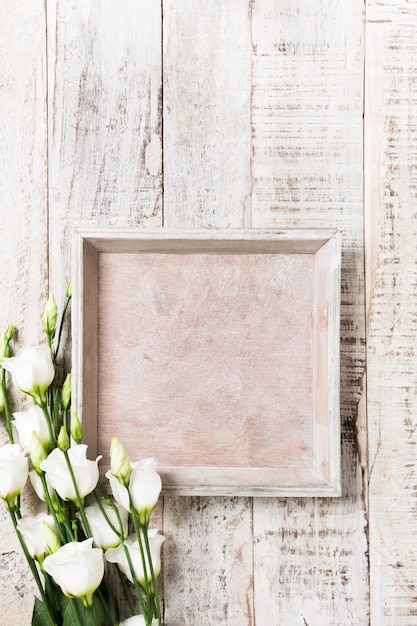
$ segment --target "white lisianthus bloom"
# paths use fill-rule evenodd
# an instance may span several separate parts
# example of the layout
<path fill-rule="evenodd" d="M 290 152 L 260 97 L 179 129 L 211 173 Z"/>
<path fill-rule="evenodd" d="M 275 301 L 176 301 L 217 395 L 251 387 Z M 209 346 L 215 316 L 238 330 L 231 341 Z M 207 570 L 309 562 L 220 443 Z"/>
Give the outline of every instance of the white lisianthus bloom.
<path fill-rule="evenodd" d="M 146 624 L 145 619 L 143 615 L 135 615 L 121 622 L 120 622 L 119 626 L 146 626 Z M 158 626 L 158 620 L 154 619 L 151 624 L 151 626 Z"/>
<path fill-rule="evenodd" d="M 127 488 L 121 484 L 117 478 L 112 474 L 111 470 L 109 470 L 104 474 L 109 481 L 111 490 L 114 497 L 117 502 L 128 512 L 130 511 L 129 498 L 129 493 Z"/>
<path fill-rule="evenodd" d="M 12 505 L 17 495 L 21 493 L 27 481 L 29 469 L 28 466 L 28 460 L 24 452 L 19 444 L 6 444 L 0 448 L 0 498 L 7 501 L 9 505 Z"/>
<path fill-rule="evenodd" d="M 128 488 L 124 487 L 117 479 L 109 469 L 106 473 L 106 476 L 109 480 L 111 489 L 114 497 L 126 510 L 130 511 L 130 505 L 129 492 L 133 507 L 139 517 L 140 523 L 144 525 L 148 523 L 150 514 L 157 504 L 160 494 L 162 486 L 162 482 L 160 476 L 155 470 L 156 465 L 153 459 L 144 459 L 132 464 Z"/>
<path fill-rule="evenodd" d="M 120 535 L 116 534 L 104 516 L 97 502 L 85 507 L 85 513 L 95 545 L 105 550 L 111 547 L 115 547 L 121 543 Z M 117 508 L 122 526 L 121 530 L 116 511 L 111 505 L 102 502 L 103 509 L 109 520 L 116 530 L 126 538 L 128 531 L 128 513 L 120 504 L 114 504 Z"/>
<path fill-rule="evenodd" d="M 52 360 L 50 348 L 46 344 L 43 345 L 27 347 L 20 355 L 3 359 L 2 364 L 3 368 L 11 373 L 13 382 L 16 388 L 23 393 L 32 396 L 36 404 L 44 405 L 46 401 L 46 391 L 54 379 L 55 373 L 54 366 Z"/>
<path fill-rule="evenodd" d="M 144 459 L 133 464 L 133 469 L 130 477 L 129 486 L 129 490 L 134 508 L 138 515 L 141 524 L 148 524 L 150 514 L 155 507 L 158 501 L 162 487 L 162 482 L 159 474 L 155 471 L 156 465 L 153 459 Z"/>
<path fill-rule="evenodd" d="M 104 575 L 104 564 L 103 553 L 101 549 L 92 547 L 93 539 L 91 538 L 81 542 L 70 542 L 64 545 L 55 553 L 46 557 L 43 564 L 44 569 L 55 581 L 59 585 L 66 596 L 79 598 L 86 607 L 92 606 L 92 597 L 95 591 L 99 586 Z"/>
<path fill-rule="evenodd" d="M 56 552 L 60 547 L 60 545 L 54 520 L 52 515 L 42 512 L 35 516 L 26 518 L 19 519 L 17 523 L 17 527 L 23 538 L 28 549 L 30 555 L 42 562 L 44 557 L 49 554 Z"/>
<path fill-rule="evenodd" d="M 42 444 L 46 450 L 50 443 L 50 438 L 49 431 L 45 416 L 40 406 L 34 405 L 26 411 L 12 413 L 14 417 L 13 423 L 17 430 L 21 447 L 27 452 L 31 452 L 32 432 L 36 432 Z"/>
<path fill-rule="evenodd" d="M 60 497 L 65 500 L 77 501 L 77 496 L 71 475 L 66 461 L 64 452 L 56 447 L 40 465 L 41 469 L 45 472 L 47 482 L 50 487 L 56 490 Z M 86 459 L 87 448 L 87 444 L 79 444 L 68 449 L 68 454 L 77 485 L 79 494 L 82 499 L 94 490 L 98 482 L 99 477 L 98 462 L 102 457 L 100 456 L 94 461 Z"/>
<path fill-rule="evenodd" d="M 125 544 L 130 555 L 136 579 L 143 588 L 145 585 L 145 577 L 139 544 L 136 535 L 132 534 L 126 539 Z M 148 534 L 151 557 L 155 578 L 159 575 L 161 567 L 160 550 L 165 537 L 156 530 L 149 530 Z M 108 549 L 105 554 L 105 558 L 109 562 L 118 564 L 121 570 L 132 583 L 133 578 L 122 544 L 117 547 Z M 149 565 L 149 561 L 145 552 L 145 561 L 147 572 L 147 577 L 149 584 L 151 581 L 151 577 Z"/>

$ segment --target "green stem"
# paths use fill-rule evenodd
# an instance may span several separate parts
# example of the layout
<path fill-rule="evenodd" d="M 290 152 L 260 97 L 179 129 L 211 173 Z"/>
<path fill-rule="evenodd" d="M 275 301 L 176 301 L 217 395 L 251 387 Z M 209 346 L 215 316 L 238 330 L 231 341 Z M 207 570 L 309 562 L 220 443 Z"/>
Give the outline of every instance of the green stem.
<path fill-rule="evenodd" d="M 14 443 L 14 439 L 11 421 L 11 415 L 7 397 L 6 378 L 6 371 L 0 366 L 1 372 L 1 377 L 0 381 L 2 396 L 3 394 L 5 417 L 5 425 L 7 433 L 9 438 L 9 442 L 13 444 Z"/>
<path fill-rule="evenodd" d="M 92 536 L 91 532 L 87 518 L 85 514 L 84 506 L 84 502 L 80 495 L 75 475 L 72 466 L 71 461 L 69 457 L 68 450 L 64 450 L 64 455 L 67 465 L 73 484 L 77 500 L 77 505 L 79 509 L 80 514 L 85 534 L 89 538 L 93 537 Z"/>
<path fill-rule="evenodd" d="M 142 525 L 142 530 L 145 541 L 145 546 L 148 558 L 150 570 L 155 604 L 156 616 L 158 620 L 158 626 L 162 626 L 162 618 L 159 597 L 154 569 L 152 559 L 149 541 L 147 524 Z"/>
<path fill-rule="evenodd" d="M 45 593 L 37 568 L 35 563 L 29 552 L 21 534 L 17 527 L 17 522 L 14 508 L 9 505 L 9 502 L 5 501 L 17 536 L 37 586 L 43 602 L 53 624 L 57 626 L 57 620 L 51 609 L 48 598 Z"/>
<path fill-rule="evenodd" d="M 52 448 L 56 442 L 56 440 L 54 432 L 53 433 L 51 418 L 48 411 L 46 404 L 43 402 L 38 406 L 40 406 L 42 410 L 47 424 L 50 441 L 51 447 Z"/>
<path fill-rule="evenodd" d="M 67 296 L 65 301 L 62 315 L 59 328 L 56 346 L 53 355 L 53 363 L 56 360 L 60 345 L 64 322 L 68 306 L 71 299 L 71 296 Z"/>
<path fill-rule="evenodd" d="M 89 620 L 91 624 L 91 626 L 96 626 L 94 617 L 93 608 L 92 606 L 88 606 L 88 607 L 87 611 L 89 616 Z"/>
<path fill-rule="evenodd" d="M 106 522 L 110 528 L 118 537 L 121 543 L 125 539 L 123 527 L 120 516 L 119 512 L 115 504 L 109 500 L 107 501 L 108 505 L 112 507 L 116 515 L 118 521 L 119 527 L 119 531 L 111 521 L 106 511 L 103 506 L 101 498 L 97 494 L 96 490 L 94 490 L 93 494 L 103 516 Z"/>
<path fill-rule="evenodd" d="M 122 573 L 118 565 L 116 563 L 116 568 L 121 585 L 123 589 L 124 595 L 129 607 L 132 616 L 135 615 L 135 609 L 132 600 L 130 592 L 128 586 L 126 582 L 126 578 Z"/>
<path fill-rule="evenodd" d="M 139 525 L 138 517 L 134 508 L 131 496 L 129 491 L 130 506 L 130 510 L 134 526 L 136 536 L 137 536 L 139 548 L 141 556 L 143 570 L 144 576 L 144 587 L 145 595 L 147 599 L 148 603 L 151 597 L 149 586 L 148 575 L 142 539 L 141 532 Z"/>
<path fill-rule="evenodd" d="M 148 615 L 148 609 L 144 602 L 140 588 L 139 584 L 136 578 L 136 574 L 133 565 L 130 553 L 125 543 L 122 544 L 128 564 L 131 573 L 132 579 L 136 594 L 140 607 L 141 611 L 146 619 Z"/>
<path fill-rule="evenodd" d="M 48 485 L 46 481 L 45 475 L 43 472 L 40 474 L 38 474 L 41 480 L 43 488 L 45 499 L 51 513 L 54 519 L 58 532 L 60 536 L 60 539 L 63 544 L 67 543 L 68 536 L 72 542 L 74 538 L 71 526 L 69 522 L 66 518 L 66 513 L 63 509 L 63 507 L 60 507 L 61 516 L 66 519 L 59 519 L 55 508 L 52 501 L 49 491 Z M 66 537 L 62 529 L 62 523 L 67 531 L 67 535 Z"/>
<path fill-rule="evenodd" d="M 82 624 L 80 621 L 79 614 L 78 616 L 77 604 L 74 598 L 69 598 L 72 608 L 72 613 L 75 620 L 75 622 L 73 626 L 82 626 Z"/>

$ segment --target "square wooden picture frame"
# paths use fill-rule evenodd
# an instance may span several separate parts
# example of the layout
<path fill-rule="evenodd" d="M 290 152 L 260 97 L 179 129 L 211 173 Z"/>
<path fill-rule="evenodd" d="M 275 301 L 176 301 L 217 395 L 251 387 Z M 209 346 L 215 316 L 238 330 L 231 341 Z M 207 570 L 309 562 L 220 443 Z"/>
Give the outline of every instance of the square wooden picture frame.
<path fill-rule="evenodd" d="M 339 376 L 341 235 L 335 230 L 240 230 L 159 230 L 81 229 L 75 231 L 73 251 L 73 406 L 82 418 L 90 458 L 102 453 L 100 465 L 103 474 L 109 466 L 109 448 L 112 436 L 120 438 L 132 461 L 153 456 L 162 479 L 164 492 L 185 495 L 308 496 L 340 496 L 340 439 Z"/>

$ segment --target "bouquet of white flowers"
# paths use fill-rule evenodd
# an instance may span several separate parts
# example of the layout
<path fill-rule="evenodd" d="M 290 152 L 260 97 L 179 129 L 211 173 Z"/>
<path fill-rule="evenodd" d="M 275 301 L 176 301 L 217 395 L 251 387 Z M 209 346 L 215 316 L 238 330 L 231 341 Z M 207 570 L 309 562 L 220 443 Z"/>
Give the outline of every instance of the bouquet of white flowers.
<path fill-rule="evenodd" d="M 160 550 L 165 537 L 149 527 L 150 515 L 159 500 L 161 481 L 152 458 L 131 463 L 119 439 L 113 438 L 110 451 L 110 469 L 106 474 L 110 490 L 100 482 L 98 464 L 101 458 L 87 459 L 88 446 L 83 443 L 82 425 L 76 413 L 71 411 L 71 374 L 59 385 L 56 373 L 64 321 L 71 297 L 71 283 L 68 287 L 59 327 L 57 327 L 58 311 L 53 294 L 49 298 L 42 321 L 46 337 L 45 344 L 26 348 L 19 356 L 10 356 L 10 345 L 13 339 L 14 330 L 10 325 L 0 340 L 0 412 L 4 412 L 9 442 L 0 448 L 0 497 L 6 506 L 39 591 L 34 603 L 32 626 L 100 626 L 106 624 L 130 626 L 159 626 L 163 624 L 156 580 L 160 571 Z M 32 517 L 22 515 L 20 496 L 29 478 L 38 497 L 44 502 L 44 511 Z M 11 413 L 7 386 L 9 374 L 15 387 L 22 393 L 32 398 L 34 404 L 28 410 Z M 116 568 L 124 603 L 120 606 L 107 581 L 110 568 Z M 15 443 L 15 429 L 20 443 Z"/>

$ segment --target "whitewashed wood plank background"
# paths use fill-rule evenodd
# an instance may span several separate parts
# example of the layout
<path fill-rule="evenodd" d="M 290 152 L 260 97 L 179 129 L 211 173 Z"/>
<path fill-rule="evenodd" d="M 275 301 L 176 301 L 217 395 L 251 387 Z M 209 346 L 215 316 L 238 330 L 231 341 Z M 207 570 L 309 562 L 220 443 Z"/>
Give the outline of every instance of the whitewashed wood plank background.
<path fill-rule="evenodd" d="M 404 0 L 261 0 L 199 1 L 113 0 L 3 0 L 0 7 L 0 235 L 0 324 L 14 323 L 22 329 L 18 345 L 39 340 L 40 318 L 49 287 L 60 301 L 70 274 L 70 237 L 75 224 L 145 227 L 338 227 L 343 234 L 341 345 L 343 497 L 338 499 L 165 498 L 156 518 L 166 537 L 163 580 L 166 626 L 407 626 L 417 623 L 416 445 L 416 198 L 417 3 Z M 0 519 L 0 623 L 4 626 L 29 625 L 33 588 L 4 512 Z"/>
<path fill-rule="evenodd" d="M 416 454 L 416 421 L 417 407 L 416 384 L 417 363 L 416 342 L 416 304 L 417 198 L 416 194 L 417 100 L 417 6 L 415 2 L 372 1 L 368 3 L 366 116 L 372 123 L 367 124 L 365 175 L 367 228 L 368 377 L 369 463 L 371 585 L 371 610 L 376 624 L 410 626 L 417 622 L 416 570 L 417 538 L 416 529 L 416 491 L 417 487 Z"/>

